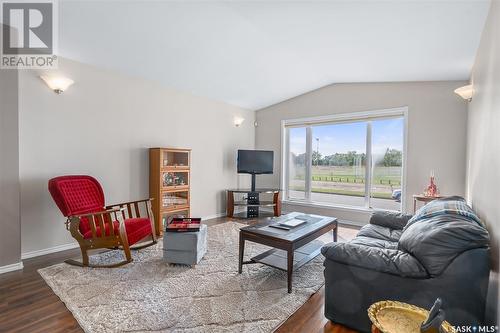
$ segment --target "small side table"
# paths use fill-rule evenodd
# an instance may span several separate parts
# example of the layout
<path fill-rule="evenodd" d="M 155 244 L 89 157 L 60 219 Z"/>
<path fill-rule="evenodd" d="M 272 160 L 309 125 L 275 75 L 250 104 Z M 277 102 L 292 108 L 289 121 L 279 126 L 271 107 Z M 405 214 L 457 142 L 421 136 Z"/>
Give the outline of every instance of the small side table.
<path fill-rule="evenodd" d="M 443 196 L 429 196 L 413 194 L 413 211 L 415 214 L 417 207 L 417 201 L 422 202 L 425 204 L 434 200 L 445 197 Z"/>

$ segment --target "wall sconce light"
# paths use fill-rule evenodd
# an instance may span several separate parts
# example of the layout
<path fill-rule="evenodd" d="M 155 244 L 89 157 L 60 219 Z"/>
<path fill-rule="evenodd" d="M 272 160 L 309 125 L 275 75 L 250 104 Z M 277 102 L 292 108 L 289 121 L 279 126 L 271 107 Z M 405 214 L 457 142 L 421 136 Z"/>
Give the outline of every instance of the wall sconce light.
<path fill-rule="evenodd" d="M 241 117 L 235 117 L 234 120 L 234 124 L 236 127 L 240 127 L 244 121 L 245 119 Z"/>
<path fill-rule="evenodd" d="M 74 83 L 74 81 L 70 79 L 65 77 L 47 76 L 40 76 L 40 77 L 49 87 L 51 89 L 57 94 L 61 94 L 63 92 L 68 88 Z"/>
<path fill-rule="evenodd" d="M 465 100 L 466 100 L 470 102 L 474 93 L 473 85 L 468 85 L 455 89 L 454 92 Z"/>

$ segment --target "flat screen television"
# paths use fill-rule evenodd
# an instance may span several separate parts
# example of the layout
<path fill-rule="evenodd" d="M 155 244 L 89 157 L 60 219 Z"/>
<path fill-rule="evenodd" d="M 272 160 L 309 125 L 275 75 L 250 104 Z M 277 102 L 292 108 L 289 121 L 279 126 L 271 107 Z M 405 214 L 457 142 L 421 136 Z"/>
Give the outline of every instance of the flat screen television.
<path fill-rule="evenodd" d="M 273 174 L 273 151 L 255 150 L 238 150 L 237 167 L 238 173 L 257 174 Z"/>
<path fill-rule="evenodd" d="M 273 151 L 253 150 L 238 150 L 237 165 L 237 169 L 238 173 L 252 174 L 251 191 L 255 191 L 256 175 L 259 174 L 273 174 Z"/>

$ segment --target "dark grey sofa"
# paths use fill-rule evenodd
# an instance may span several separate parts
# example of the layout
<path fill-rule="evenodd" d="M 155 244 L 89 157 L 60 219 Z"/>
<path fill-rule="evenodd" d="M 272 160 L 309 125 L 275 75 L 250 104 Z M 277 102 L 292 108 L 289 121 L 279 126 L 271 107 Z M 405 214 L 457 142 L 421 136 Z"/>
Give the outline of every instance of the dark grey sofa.
<path fill-rule="evenodd" d="M 370 224 L 363 227 L 355 239 L 345 243 L 329 243 L 322 248 L 322 253 L 325 257 L 325 315 L 329 320 L 363 332 L 370 332 L 371 324 L 367 315 L 367 310 L 371 304 L 383 300 L 395 300 L 409 303 L 429 309 L 437 297 L 442 297 L 447 320 L 453 325 L 464 325 L 481 324 L 483 320 L 489 273 L 489 236 L 487 230 L 463 199 L 457 196 L 433 201 L 417 212 L 414 217 L 395 213 L 377 212 L 371 217 Z"/>

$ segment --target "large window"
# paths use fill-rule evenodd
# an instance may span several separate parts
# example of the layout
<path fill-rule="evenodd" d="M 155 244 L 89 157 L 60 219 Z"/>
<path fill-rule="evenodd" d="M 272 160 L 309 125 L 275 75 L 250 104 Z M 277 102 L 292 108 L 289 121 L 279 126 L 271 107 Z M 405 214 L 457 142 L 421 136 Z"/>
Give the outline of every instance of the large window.
<path fill-rule="evenodd" d="M 390 210 L 401 210 L 404 151 L 405 109 L 393 109 L 384 111 L 289 121 L 284 121 L 284 184 L 287 200 L 312 202 L 324 205 L 360 207 Z"/>

